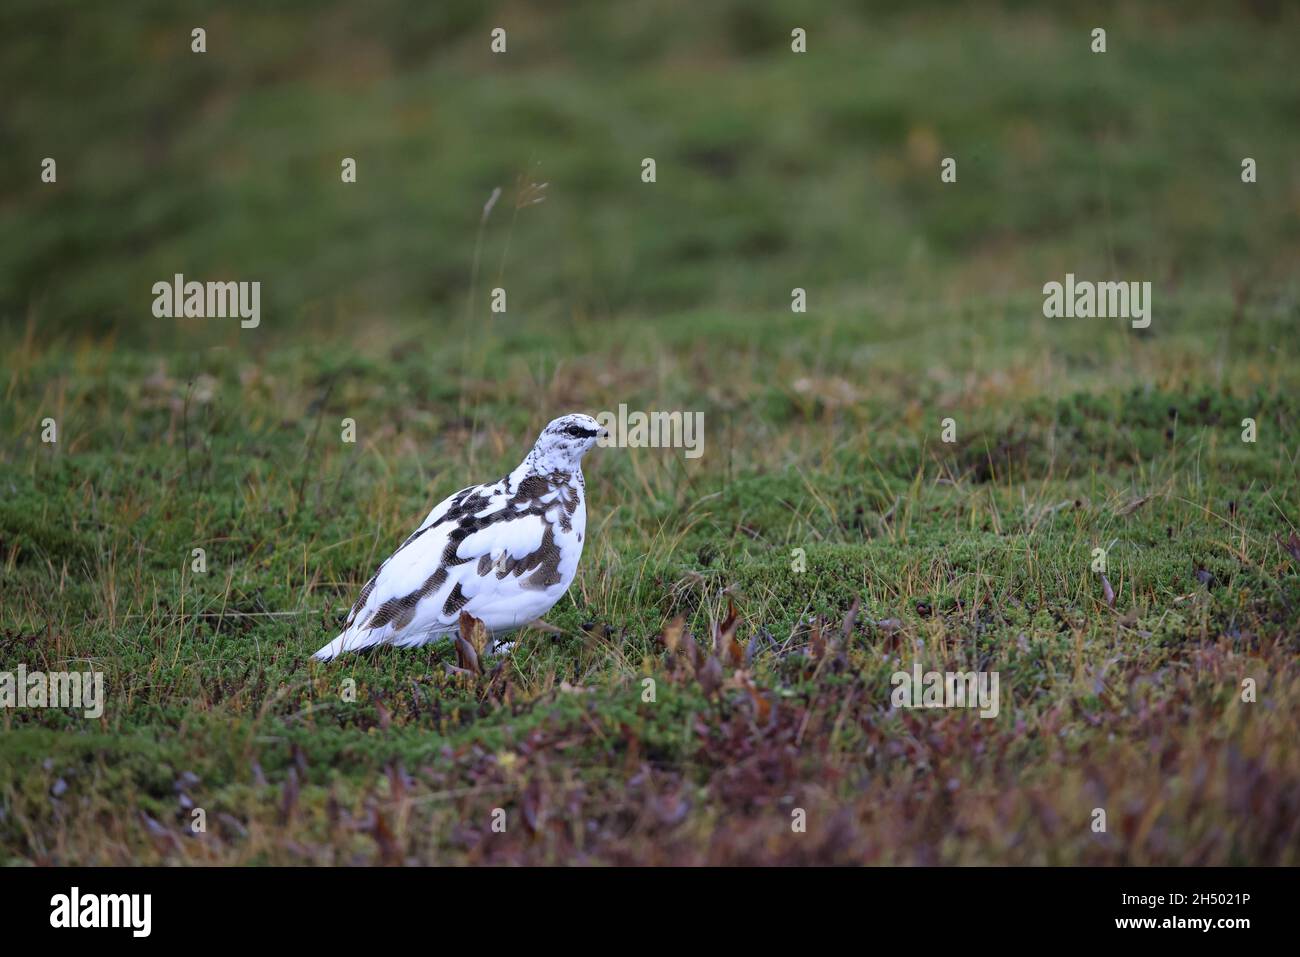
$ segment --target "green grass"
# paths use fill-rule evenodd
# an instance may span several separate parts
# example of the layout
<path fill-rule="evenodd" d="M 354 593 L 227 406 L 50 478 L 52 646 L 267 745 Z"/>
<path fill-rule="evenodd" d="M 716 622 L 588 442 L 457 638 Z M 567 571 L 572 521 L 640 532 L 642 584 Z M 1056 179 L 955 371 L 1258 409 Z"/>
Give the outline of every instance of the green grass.
<path fill-rule="evenodd" d="M 110 700 L 97 721 L 55 709 L 0 710 L 0 860 L 13 863 L 1298 863 L 1300 523 L 1296 145 L 1293 15 L 1105 12 L 1111 52 L 1087 54 L 1088 22 L 1000 7 L 854 15 L 771 4 L 650 4 L 624 17 L 595 4 L 533 12 L 386 3 L 362 20 L 339 9 L 232 14 L 144 4 L 134 16 L 83 11 L 51 68 L 48 4 L 15 7 L 0 82 L 27 92 L 0 122 L 0 323 L 0 669 L 103 670 Z M 451 673 L 452 648 L 384 649 L 326 665 L 311 663 L 370 574 L 436 500 L 514 466 L 551 416 L 619 406 L 704 412 L 705 452 L 598 448 L 587 458 L 589 537 L 576 582 L 547 620 L 480 678 Z M 263 322 L 153 319 L 149 286 L 173 275 L 263 280 Z M 1154 282 L 1153 324 L 1043 318 L 1041 286 L 1065 274 Z M 999 672 L 1002 713 L 890 710 L 891 673 L 924 667 Z M 734 605 L 745 661 L 710 664 L 713 635 Z M 517 175 L 548 183 L 545 203 L 513 210 Z M 486 31 L 505 18 L 512 54 L 492 59 Z M 209 54 L 188 54 L 188 28 L 208 18 Z M 700 652 L 664 646 L 680 615 Z M 788 54 L 788 23 L 809 29 L 810 54 Z M 35 181 L 44 155 L 59 156 L 59 184 Z M 1113 605 L 1090 563 L 1106 547 Z M 343 155 L 359 156 L 359 183 L 337 182 Z M 488 313 L 488 290 L 508 286 L 509 313 Z M 959 158 L 958 184 L 938 182 L 943 155 Z M 1239 182 L 1243 155 L 1260 160 L 1260 183 Z M 789 313 L 791 287 L 809 289 L 809 313 Z M 657 157 L 659 182 L 639 182 L 641 157 Z M 506 192 L 479 232 L 484 201 L 496 185 Z M 358 442 L 340 442 L 341 419 L 356 419 Z M 41 443 L 44 418 L 57 420 L 58 443 Z"/>

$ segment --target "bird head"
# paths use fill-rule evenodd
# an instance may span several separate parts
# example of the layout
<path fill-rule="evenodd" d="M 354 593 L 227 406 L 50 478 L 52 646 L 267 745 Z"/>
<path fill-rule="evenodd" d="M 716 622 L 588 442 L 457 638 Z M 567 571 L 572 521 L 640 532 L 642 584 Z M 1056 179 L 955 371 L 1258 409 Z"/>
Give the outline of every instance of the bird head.
<path fill-rule="evenodd" d="M 580 470 L 582 456 L 595 445 L 598 440 L 608 435 L 608 431 L 593 418 L 583 414 L 570 414 L 552 420 L 541 433 L 530 456 L 535 470 L 542 473 L 562 472 L 571 473 Z"/>

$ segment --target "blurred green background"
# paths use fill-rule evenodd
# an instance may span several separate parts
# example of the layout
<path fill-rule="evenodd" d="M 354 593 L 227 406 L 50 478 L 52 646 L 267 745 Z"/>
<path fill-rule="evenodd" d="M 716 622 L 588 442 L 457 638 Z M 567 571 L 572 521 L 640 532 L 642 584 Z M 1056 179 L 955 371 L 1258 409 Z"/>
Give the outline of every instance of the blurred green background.
<path fill-rule="evenodd" d="M 154 319 L 150 286 L 179 272 L 189 279 L 262 280 L 263 340 L 330 328 L 347 337 L 378 321 L 464 317 L 480 240 L 475 311 L 487 317 L 487 289 L 506 286 L 512 323 L 650 316 L 695 309 L 787 310 L 792 286 L 808 288 L 811 309 L 872 294 L 918 301 L 1028 293 L 1061 276 L 1152 280 L 1163 293 L 1192 282 L 1239 290 L 1291 279 L 1300 256 L 1300 73 L 1295 66 L 1300 16 L 1291 4 L 1250 3 L 1036 8 L 1026 4 L 723 2 L 556 3 L 405 2 L 226 5 L 186 2 L 99 5 L 8 0 L 0 29 L 0 322 L 148 339 L 232 337 L 232 324 Z M 513 210 L 519 177 L 547 183 L 545 203 Z M 1240 183 L 1242 157 L 1258 160 L 1259 185 Z M 958 183 L 939 183 L 942 157 L 958 160 Z M 496 186 L 505 191 L 479 235 L 483 205 Z M 508 29 L 508 53 L 490 52 L 492 27 Z M 1107 28 L 1108 52 L 1089 52 L 1092 27 Z M 207 29 L 207 53 L 190 52 L 190 29 Z M 58 160 L 58 183 L 39 182 L 45 156 Z M 791 53 L 790 30 L 807 30 L 808 53 Z M 357 159 L 358 182 L 340 182 L 342 158 Z M 656 159 L 658 182 L 641 183 L 642 158 Z"/>

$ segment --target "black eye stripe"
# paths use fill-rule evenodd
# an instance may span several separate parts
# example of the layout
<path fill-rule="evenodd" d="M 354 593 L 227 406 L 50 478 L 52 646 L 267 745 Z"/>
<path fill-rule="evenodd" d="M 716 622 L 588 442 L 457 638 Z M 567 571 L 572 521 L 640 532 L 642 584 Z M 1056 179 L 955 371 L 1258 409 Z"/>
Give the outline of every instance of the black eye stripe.
<path fill-rule="evenodd" d="M 575 437 L 588 438 L 597 435 L 597 430 L 586 429 L 576 425 L 570 425 L 563 430 L 568 434 Z"/>

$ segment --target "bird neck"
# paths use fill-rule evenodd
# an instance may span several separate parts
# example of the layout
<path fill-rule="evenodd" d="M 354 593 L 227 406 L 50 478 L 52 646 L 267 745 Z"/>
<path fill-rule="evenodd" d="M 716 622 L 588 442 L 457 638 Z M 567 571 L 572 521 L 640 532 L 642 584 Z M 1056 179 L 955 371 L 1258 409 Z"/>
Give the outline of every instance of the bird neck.
<path fill-rule="evenodd" d="M 540 477 L 553 487 L 566 486 L 583 487 L 584 483 L 580 465 L 575 468 L 566 468 L 545 459 L 534 449 L 516 469 L 509 476 L 509 487 L 517 489 L 524 480 L 530 477 Z"/>

